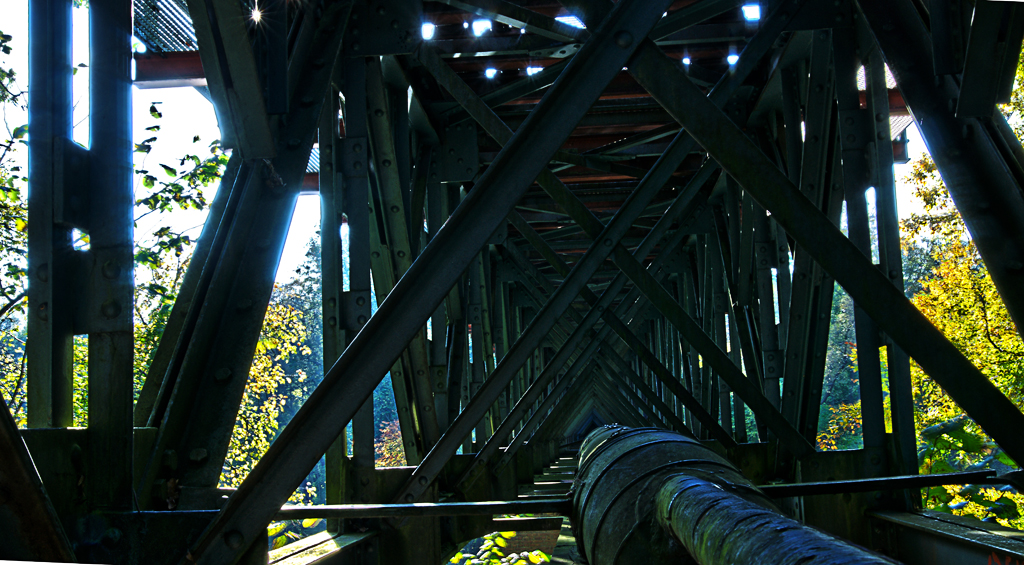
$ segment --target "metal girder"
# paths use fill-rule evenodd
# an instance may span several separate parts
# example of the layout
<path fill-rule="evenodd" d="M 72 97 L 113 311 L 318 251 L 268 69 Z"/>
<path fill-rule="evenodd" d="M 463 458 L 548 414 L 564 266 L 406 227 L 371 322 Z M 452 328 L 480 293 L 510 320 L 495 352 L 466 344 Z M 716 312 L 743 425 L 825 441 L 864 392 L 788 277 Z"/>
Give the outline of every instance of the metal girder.
<path fill-rule="evenodd" d="M 31 457 L 4 398 L 0 394 L 0 456 L 3 462 L 3 470 L 0 474 L 0 525 L 7 534 L 0 555 L 3 559 L 75 562 L 75 555 L 62 527 L 60 518 L 53 508 Z"/>
<path fill-rule="evenodd" d="M 271 158 L 275 156 L 276 147 L 263 97 L 261 83 L 251 45 L 245 26 L 246 18 L 239 3 L 231 0 L 187 0 L 190 16 L 195 30 L 207 82 L 217 115 L 225 146 L 234 147 L 247 159 Z"/>
<path fill-rule="evenodd" d="M 570 60 L 565 60 L 552 65 L 533 75 L 526 76 L 482 96 L 482 99 L 491 109 L 550 86 L 558 77 Z M 451 109 L 440 112 L 439 115 L 447 120 L 449 124 L 457 124 L 463 121 L 471 119 L 468 113 L 459 105 L 455 105 Z"/>
<path fill-rule="evenodd" d="M 62 148 L 72 144 L 72 94 L 70 74 L 52 70 L 71 68 L 71 1 L 34 0 L 29 3 L 30 73 L 33 78 L 28 92 L 33 109 L 29 117 L 29 178 L 32 189 L 28 195 L 28 298 L 27 333 L 34 346 L 27 350 L 27 418 L 29 427 L 67 427 L 72 425 L 73 416 L 72 345 L 72 309 L 66 288 L 73 277 L 69 264 L 73 255 L 70 226 L 62 225 L 59 210 L 64 193 L 81 173 L 68 169 Z"/>
<path fill-rule="evenodd" d="M 634 316 L 615 313 L 606 310 L 602 315 L 607 325 L 601 329 L 596 342 L 603 342 L 608 332 L 615 331 L 623 341 L 639 355 L 654 374 L 702 423 L 710 428 L 714 436 L 727 444 L 732 440 L 701 405 L 677 380 L 672 374 L 620 319 L 639 320 Z M 667 227 L 679 217 L 684 229 L 703 207 L 706 194 L 702 193 L 691 199 L 684 199 L 685 191 L 663 216 L 633 255 L 644 257 L 659 241 Z M 559 274 L 566 276 L 570 269 L 525 222 L 521 222 L 510 216 L 519 231 L 527 237 Z M 593 309 L 600 307 L 601 303 L 596 295 L 585 287 L 580 293 Z M 679 245 L 680 236 L 685 230 L 679 230 L 662 248 L 670 252 Z M 622 287 L 627 277 L 620 274 L 609 286 L 606 294 Z M 637 297 L 639 290 L 634 289 L 621 304 L 620 308 L 631 305 Z M 656 271 L 665 259 L 665 251 L 648 266 L 648 270 Z M 706 180 L 699 172 L 692 181 L 693 186 L 702 186 Z M 714 171 L 714 166 L 706 165 L 703 172 L 709 175 Z M 477 457 L 487 456 L 486 448 Z M 499 436 L 497 441 L 503 441 L 505 437 Z"/>
<path fill-rule="evenodd" d="M 663 414 L 659 413 L 653 406 L 650 400 L 651 397 L 641 398 L 625 379 L 615 372 L 606 371 L 600 365 L 596 365 L 595 370 L 600 372 L 610 386 L 619 393 L 620 400 L 628 400 L 630 405 L 634 407 L 650 422 L 656 427 L 667 429 L 672 427 L 667 424 Z"/>
<path fill-rule="evenodd" d="M 394 269 L 394 280 L 400 279 L 408 270 L 412 263 L 413 258 L 406 204 L 403 199 L 408 184 L 401 179 L 400 170 L 404 168 L 398 157 L 399 138 L 395 136 L 391 115 L 396 109 L 388 103 L 380 59 L 376 57 L 367 57 L 366 62 L 367 113 L 370 137 L 381 207 L 378 216 L 383 218 L 386 231 L 387 250 L 392 254 L 390 266 Z M 409 363 L 404 372 L 404 380 L 413 393 L 416 411 L 415 420 L 423 439 L 422 451 L 427 451 L 440 437 L 429 378 L 429 367 L 425 330 L 420 330 L 410 343 L 407 353 Z M 391 290 L 390 285 L 383 285 L 378 294 L 385 295 Z M 399 106 L 403 108 L 406 101 L 403 97 Z"/>
<path fill-rule="evenodd" d="M 138 426 L 153 426 L 163 418 L 180 369 L 181 360 L 179 349 L 188 343 L 197 323 L 200 309 L 192 305 L 204 303 L 214 270 L 204 268 L 207 261 L 217 261 L 223 254 L 231 224 L 238 209 L 244 186 L 252 172 L 252 164 L 241 162 L 233 179 L 217 192 L 223 193 L 222 212 L 208 220 L 217 222 L 207 232 L 205 228 L 201 238 L 206 235 L 206 241 L 200 241 L 196 248 L 205 248 L 204 264 L 190 266 L 172 311 L 180 313 L 181 319 L 168 321 L 169 326 L 162 336 L 157 352 L 161 357 L 154 357 L 136 407 L 136 421 Z M 186 288 L 185 281 L 192 283 Z"/>
<path fill-rule="evenodd" d="M 663 428 L 660 420 L 645 411 L 641 410 L 641 406 L 636 405 L 631 402 L 625 391 L 625 387 L 613 381 L 601 371 L 595 371 L 595 379 L 591 391 L 596 395 L 598 403 L 603 403 L 610 407 L 618 407 L 621 415 L 620 419 L 626 419 L 630 417 L 645 426 Z"/>
<path fill-rule="evenodd" d="M 326 371 L 340 356 L 352 335 L 344 321 L 349 309 L 343 305 L 344 292 L 344 247 L 340 232 L 346 208 L 344 173 L 336 165 L 344 145 L 339 137 L 340 107 L 340 92 L 332 85 L 324 102 L 318 127 L 318 140 L 320 165 L 318 173 L 321 223 L 320 230 L 321 302 L 323 367 Z M 328 504 L 346 503 L 350 495 L 348 445 L 347 429 L 343 431 L 325 454 L 325 497 Z M 349 241 L 353 240 L 354 225 L 360 224 L 353 209 L 348 209 Z M 349 261 L 359 270 L 359 252 L 349 245 Z M 328 531 L 341 531 L 341 523 L 328 524 Z M 367 261 L 363 260 L 361 268 L 368 271 Z M 364 247 L 361 254 L 368 254 L 369 250 Z M 360 276 L 356 275 L 350 278 L 357 281 Z M 357 207 L 361 210 L 367 210 L 362 206 Z"/>
<path fill-rule="evenodd" d="M 1024 442 L 1017 431 L 1024 426 L 1024 415 L 910 303 L 885 275 L 872 266 L 869 260 L 777 169 L 741 130 L 696 87 L 674 61 L 665 56 L 653 43 L 645 41 L 628 69 L 676 118 L 743 187 L 772 212 L 775 219 L 863 307 L 896 344 L 909 353 L 936 382 L 1014 459 L 1024 459 Z M 788 0 L 776 10 L 788 10 L 800 2 Z M 909 3 L 897 2 L 902 6 L 912 9 Z"/>
<path fill-rule="evenodd" d="M 536 408 L 529 419 L 506 448 L 502 456 L 495 464 L 495 469 L 499 470 L 512 461 L 519 449 L 550 416 L 556 412 L 557 407 L 570 398 L 581 388 L 586 380 L 585 376 L 591 369 L 590 365 L 585 366 L 581 364 L 571 367 L 557 384 L 549 393 L 542 404 Z"/>
<path fill-rule="evenodd" d="M 346 102 L 344 109 L 345 138 L 341 139 L 335 162 L 342 173 L 341 203 L 349 225 L 349 291 L 341 293 L 335 306 L 339 316 L 337 324 L 346 331 L 346 347 L 371 317 L 371 273 L 375 270 L 380 286 L 391 285 L 389 276 L 379 272 L 381 251 L 379 245 L 378 223 L 371 207 L 375 200 L 371 197 L 368 117 L 367 110 L 366 66 L 357 60 L 348 64 L 339 61 L 334 73 Z M 352 420 L 353 449 L 352 464 L 358 468 L 372 468 L 375 464 L 373 407 L 371 398 L 361 405 Z M 392 375 L 397 406 L 400 425 L 411 419 L 400 369 Z M 402 437 L 407 457 L 415 459 L 420 451 L 418 447 L 419 436 L 412 430 L 413 426 L 405 426 L 408 432 Z M 337 453 L 325 462 L 329 473 L 341 472 Z M 325 357 L 325 370 L 338 361 L 336 357 L 328 361 Z M 327 306 L 332 306 L 328 295 Z M 332 451 L 338 448 L 336 441 Z M 343 349 L 335 352 L 340 356 Z"/>
<path fill-rule="evenodd" d="M 598 366 L 603 368 L 607 375 L 614 380 L 618 380 L 628 391 L 631 385 L 642 395 L 646 405 L 650 406 L 651 412 L 659 415 L 661 420 L 665 423 L 666 427 L 685 434 L 692 435 L 691 431 L 657 393 L 652 390 L 635 371 L 632 371 L 622 359 L 613 353 L 610 357 L 617 367 L 614 367 L 602 359 L 597 359 Z"/>
<path fill-rule="evenodd" d="M 659 189 L 665 184 L 684 156 L 689 153 L 689 146 L 684 137 L 664 155 L 622 206 L 607 227 L 599 223 L 598 233 L 591 234 L 596 242 L 576 264 L 571 275 L 560 285 L 528 328 L 511 348 L 502 361 L 502 373 L 496 372 L 479 392 L 471 408 L 467 408 L 452 424 L 435 449 L 421 464 L 407 483 L 399 500 L 418 498 L 443 467 L 444 463 L 457 450 L 457 445 L 494 401 L 532 351 L 538 347 L 543 339 L 614 248 L 624 250 L 618 242 Z M 599 319 L 603 310 L 619 292 L 615 290 L 606 294 L 606 303 L 593 308 L 573 333 L 570 342 L 580 343 L 589 327 Z M 552 364 L 555 368 L 549 368 L 550 379 L 575 349 L 575 345 L 561 349 L 560 360 Z M 556 177 L 545 169 L 541 176 L 543 186 L 548 179 L 558 182 Z M 683 209 L 691 198 L 681 197 L 679 209 Z M 482 468 L 483 459 L 478 459 L 477 467 Z M 627 256 L 636 261 L 626 250 Z"/>
<path fill-rule="evenodd" d="M 445 516 L 482 516 L 532 514 L 564 514 L 568 512 L 570 504 L 564 497 L 538 500 L 459 502 L 403 504 L 367 504 L 304 506 L 284 506 L 275 516 L 275 520 L 301 520 L 311 518 L 371 518 Z"/>
<path fill-rule="evenodd" d="M 164 473 L 165 450 L 175 450 L 184 464 L 171 472 L 185 486 L 213 487 L 217 485 L 274 282 L 274 278 L 320 116 L 321 103 L 296 103 L 278 137 L 277 158 L 250 169 L 235 185 L 241 182 L 238 209 L 229 227 L 222 252 L 206 269 L 213 271 L 202 302 L 192 302 L 195 324 L 181 335 L 158 408 L 149 419 L 152 424 L 159 424 L 160 430 L 144 475 L 139 481 L 140 503 L 149 505 L 149 488 Z M 351 4 L 338 3 L 324 12 L 312 59 L 299 63 L 310 79 L 301 85 L 296 99 L 324 101 Z"/>
<path fill-rule="evenodd" d="M 92 300 L 84 300 L 91 311 L 77 325 L 76 333 L 89 333 L 88 370 L 89 455 L 92 480 L 90 490 L 93 508 L 128 510 L 132 508 L 133 424 L 134 318 L 131 306 L 134 302 L 134 206 L 131 119 L 126 110 L 132 102 L 130 69 L 132 24 L 132 4 L 126 0 L 95 0 L 90 3 L 90 104 L 89 233 L 92 262 L 88 284 Z"/>
<path fill-rule="evenodd" d="M 689 407 L 706 425 L 720 432 L 715 436 L 728 445 L 732 440 L 710 417 L 673 376 L 620 319 L 620 314 L 613 313 L 609 308 L 626 281 L 626 277 L 619 274 L 599 298 L 585 286 L 579 291 L 592 308 L 586 317 L 578 323 L 573 335 L 566 343 L 574 348 L 598 319 L 604 319 L 607 324 L 588 344 L 568 373 L 583 360 L 589 359 L 605 341 L 610 331 L 614 330 L 627 344 L 637 349 L 665 385 L 671 387 L 675 395 Z M 472 466 L 457 481 L 457 485 L 470 476 L 476 476 L 512 432 L 514 427 L 525 415 L 526 410 L 536 402 L 561 369 L 571 351 L 563 347 L 542 374 L 523 395 L 501 426 L 478 453 Z M 702 191 L 707 179 L 716 168 L 707 165 L 689 184 L 635 252 L 635 256 L 644 257 L 662 240 L 671 224 L 680 219 L 685 227 L 696 211 L 700 209 L 706 196 Z M 520 217 L 514 214 L 509 219 L 562 275 L 568 278 L 561 284 L 566 285 L 576 275 L 571 275 L 567 266 Z M 623 310 L 632 305 L 639 293 L 633 290 L 621 303 L 619 309 Z M 679 243 L 679 231 L 663 249 L 672 251 Z M 648 269 L 655 270 L 667 252 L 663 252 Z M 639 317 L 627 316 L 635 322 Z M 612 350 L 609 355 L 618 356 Z"/>
<path fill-rule="evenodd" d="M 528 448 L 532 443 L 542 441 L 546 438 L 554 435 L 553 429 L 560 425 L 573 410 L 568 409 L 564 410 L 555 410 L 556 406 L 574 407 L 582 405 L 581 398 L 584 394 L 591 394 L 590 386 L 593 379 L 592 372 L 588 371 L 574 379 L 557 403 L 553 402 L 551 411 L 539 414 L 535 423 L 535 431 L 525 444 Z"/>
<path fill-rule="evenodd" d="M 801 445 L 809 446 L 781 416 L 778 410 L 762 404 L 755 398 L 761 395 L 754 389 L 746 385 L 746 380 L 741 373 L 721 352 L 710 340 L 705 341 L 693 333 L 692 337 L 701 341 L 704 347 L 714 347 L 718 352 L 712 356 L 729 373 L 725 378 L 731 381 L 730 386 L 758 413 L 764 412 L 774 426 L 787 431 L 780 432 L 792 442 L 794 450 L 801 450 Z M 712 91 L 723 104 L 728 97 L 742 82 L 774 41 L 773 35 L 789 21 L 785 18 L 776 18 L 757 35 L 745 52 L 746 57 L 733 75 Z M 549 171 L 544 171 L 537 180 L 541 185 L 596 242 L 601 240 L 598 235 L 604 225 Z M 672 298 L 664 298 L 668 295 L 632 257 L 622 245 L 615 245 L 616 264 L 641 288 L 662 295 L 657 307 L 675 311 L 674 324 L 685 325 L 688 319 Z M 501 143 L 511 134 L 511 130 L 491 111 L 470 92 L 464 92 L 464 83 L 458 80 L 444 80 L 442 85 L 454 92 L 463 91 L 463 95 L 458 97 L 466 109 L 481 125 L 487 133 Z M 679 135 L 664 155 L 676 152 L 685 156 L 689 153 L 692 142 L 685 133 Z M 696 331 L 695 326 L 687 326 L 690 332 Z M 625 267 L 619 260 L 627 262 Z M 703 353 L 706 349 L 697 348 Z"/>
<path fill-rule="evenodd" d="M 794 319 L 791 324 L 800 328 L 791 328 L 787 368 L 792 364 L 803 366 L 804 376 L 792 382 L 794 387 L 803 386 L 793 391 L 794 397 L 789 397 L 788 389 L 784 389 L 784 408 L 793 410 L 795 425 L 809 440 L 817 436 L 826 361 L 825 356 L 828 345 L 835 280 L 798 248 L 794 276 L 794 306 L 791 310 L 791 316 L 800 315 L 806 318 L 804 322 Z M 833 149 L 829 174 L 823 184 L 823 208 L 828 218 L 835 224 L 839 223 L 843 204 L 841 152 L 838 148 L 838 136 L 833 136 Z M 797 301 L 797 281 L 801 284 L 800 292 L 801 298 Z M 787 402 L 797 405 L 792 408 L 787 408 Z M 808 281 L 812 288 L 802 288 Z M 812 264 L 810 270 L 806 270 L 808 262 Z"/>
<path fill-rule="evenodd" d="M 589 32 L 579 29 L 546 16 L 503 0 L 438 0 L 443 3 L 461 10 L 485 17 L 504 24 L 520 28 L 532 33 L 548 38 L 566 42 L 575 41 L 584 42 L 589 36 Z"/>
<path fill-rule="evenodd" d="M 418 51 L 418 59 L 427 69 L 439 84 L 459 102 L 461 108 L 468 112 L 474 120 L 480 123 L 484 130 L 501 145 L 506 144 L 512 135 L 512 131 L 488 105 L 483 98 L 478 96 L 430 47 L 423 46 Z M 584 156 L 560 150 L 553 155 L 552 160 L 590 169 L 616 173 L 636 178 L 643 178 L 646 170 L 605 160 L 597 156 Z"/>
<path fill-rule="evenodd" d="M 145 427 L 148 423 L 180 335 L 187 322 L 190 306 L 195 300 L 201 283 L 203 267 L 211 255 L 219 255 L 226 233 L 220 229 L 222 219 L 235 211 L 227 209 L 235 180 L 242 166 L 242 158 L 238 155 L 232 155 L 220 180 L 216 195 L 210 204 L 207 218 L 197 239 L 187 268 L 178 291 L 178 296 L 173 305 L 156 350 L 151 358 L 142 389 L 135 403 L 134 422 L 135 427 Z"/>
<path fill-rule="evenodd" d="M 425 322 L 479 249 L 479 244 L 494 231 L 552 155 L 613 76 L 622 69 L 632 52 L 631 48 L 656 22 L 668 3 L 623 0 L 616 8 L 616 18 L 610 18 L 580 50 L 587 55 L 572 60 L 544 99 L 438 233 L 306 402 L 239 488 L 190 553 L 197 563 L 229 563 L 234 562 L 267 524 L 276 510 L 308 473 L 415 334 Z"/>
<path fill-rule="evenodd" d="M 857 54 L 858 46 L 855 40 L 855 31 L 849 29 L 834 31 L 837 74 L 837 92 L 843 159 L 844 188 L 847 207 L 849 239 L 869 259 L 872 255 L 871 229 L 866 196 L 873 183 L 870 144 L 874 136 L 871 115 L 860 107 L 855 74 L 863 61 Z M 858 379 L 861 395 L 864 446 L 869 447 L 881 447 L 885 442 L 884 400 L 879 349 L 881 337 L 874 322 L 855 299 L 855 325 L 858 347 Z"/>
<path fill-rule="evenodd" d="M 1024 227 L 1024 201 L 1019 194 L 1024 176 L 1017 161 L 1006 157 L 1019 154 L 1011 150 L 1002 134 L 1008 128 L 1002 115 L 995 111 L 985 118 L 957 118 L 948 102 L 958 98 L 960 89 L 952 76 L 934 76 L 931 64 L 933 54 L 926 27 L 910 0 L 879 1 L 858 0 L 858 4 L 915 119 L 927 147 L 962 217 L 1017 328 L 1024 328 Z"/>
<path fill-rule="evenodd" d="M 669 293 L 620 246 L 613 252 L 613 261 L 642 291 L 684 336 L 707 360 L 705 367 L 712 367 L 744 401 L 758 417 L 764 419 L 795 453 L 807 452 L 811 446 L 782 415 L 746 377 L 742 372 L 681 307 Z M 803 0 L 796 0 L 790 10 L 778 12 L 766 22 L 741 55 L 734 72 L 723 79 L 704 100 L 718 109 L 760 61 L 792 16 L 793 10 L 803 4 Z M 596 228 L 600 223 L 585 206 L 566 191 L 551 195 L 593 239 L 597 240 Z M 595 21 L 607 11 L 607 5 L 591 5 L 592 12 L 585 14 L 585 21 Z M 671 65 L 673 74 L 685 74 L 685 69 L 674 61 Z M 550 191 L 559 188 L 557 184 L 545 185 L 542 175 L 541 186 Z M 628 71 L 647 87 L 632 67 Z M 653 42 L 645 39 L 644 45 L 653 46 Z M 665 107 L 665 101 L 658 100 Z"/>
<path fill-rule="evenodd" d="M 957 100 L 956 113 L 957 118 L 990 118 L 997 103 L 1005 104 L 1010 102 L 1024 34 L 1024 8 L 1015 3 L 989 0 L 978 0 L 975 6 L 960 85 L 960 94 Z"/>
<path fill-rule="evenodd" d="M 933 49 L 933 60 L 936 75 L 962 74 L 970 22 L 967 16 L 969 6 L 965 0 L 936 0 L 929 3 L 929 14 L 931 38 Z"/>
<path fill-rule="evenodd" d="M 841 198 L 834 191 L 828 173 L 836 147 L 834 100 L 835 84 L 831 39 L 833 33 L 829 30 L 813 33 L 808 83 L 806 113 L 804 119 L 806 126 L 806 143 L 801 143 L 799 137 L 791 151 L 799 149 L 802 154 L 801 167 L 788 176 L 820 210 L 826 203 L 839 203 L 840 206 L 828 206 L 829 211 L 841 209 Z M 821 351 L 812 347 L 811 339 L 818 312 L 814 305 L 814 298 L 817 292 L 831 293 L 832 289 L 821 286 L 820 269 L 809 256 L 797 247 L 795 251 L 793 286 L 784 365 L 782 406 L 784 415 L 792 422 L 799 422 L 802 411 L 814 399 L 806 384 L 812 372 L 808 370 L 808 360 Z M 790 159 L 797 157 L 795 152 L 789 155 Z M 820 383 L 817 389 L 820 402 Z M 791 130 L 787 125 L 787 139 Z"/>
<path fill-rule="evenodd" d="M 746 0 L 705 0 L 677 10 L 663 19 L 650 35 L 655 39 L 662 39 L 683 29 L 697 24 L 733 9 L 742 4 Z"/>
<path fill-rule="evenodd" d="M 430 347 L 430 378 L 433 385 L 435 404 L 435 411 L 438 422 L 439 428 L 447 428 L 449 421 L 448 407 L 449 391 L 446 381 L 448 370 L 448 356 L 446 348 L 446 333 L 451 327 L 446 319 L 446 312 L 444 304 L 440 304 L 431 317 L 433 332 Z M 436 235 L 443 221 L 447 216 L 445 212 L 443 186 L 439 183 L 430 182 L 427 187 L 426 204 L 427 210 L 426 214 L 428 231 L 427 236 L 427 242 Z"/>
<path fill-rule="evenodd" d="M 401 429 L 406 430 L 402 436 L 407 462 L 418 462 L 428 449 L 422 427 L 418 426 L 416 417 L 420 407 L 417 396 L 415 383 L 412 379 L 412 356 L 407 348 L 392 366 L 390 372 Z M 384 301 L 397 282 L 391 247 L 388 243 L 386 229 L 379 220 L 384 213 L 379 198 L 368 194 L 370 262 L 373 282 L 373 288 L 378 304 Z M 375 454 L 373 444 L 375 433 L 370 400 L 358 411 L 356 419 L 354 456 L 360 466 L 371 468 Z M 380 181 L 370 177 L 368 186 L 370 191 L 380 195 Z"/>
<path fill-rule="evenodd" d="M 884 63 L 880 52 L 876 49 L 869 56 L 866 68 L 867 96 L 867 106 L 870 113 L 876 116 L 872 160 L 875 170 L 876 219 L 879 253 L 879 266 L 897 288 L 904 289 L 903 251 L 897 209 L 896 183 L 893 167 L 894 161 L 890 127 L 886 119 L 878 120 L 877 116 L 890 116 L 889 101 Z M 917 439 L 914 417 L 915 409 L 909 357 L 899 346 L 887 342 L 886 360 L 892 430 L 895 437 L 895 459 L 893 467 L 900 474 L 914 473 L 918 470 Z"/>
<path fill-rule="evenodd" d="M 131 4 L 125 0 L 100 0 L 90 5 L 90 63 L 93 74 L 90 83 L 91 149 L 83 149 L 71 140 L 71 80 L 53 69 L 68 69 L 71 63 L 71 5 L 66 2 L 30 2 L 30 70 L 34 78 L 30 90 L 30 190 L 28 196 L 28 329 L 27 368 L 28 426 L 34 428 L 64 428 L 73 426 L 73 335 L 88 334 L 88 417 L 91 447 L 82 457 L 91 470 L 89 509 L 130 509 L 132 464 L 133 282 L 134 265 L 131 119 L 124 109 L 131 106 L 130 60 Z M 72 249 L 72 226 L 91 237 L 89 249 Z"/>

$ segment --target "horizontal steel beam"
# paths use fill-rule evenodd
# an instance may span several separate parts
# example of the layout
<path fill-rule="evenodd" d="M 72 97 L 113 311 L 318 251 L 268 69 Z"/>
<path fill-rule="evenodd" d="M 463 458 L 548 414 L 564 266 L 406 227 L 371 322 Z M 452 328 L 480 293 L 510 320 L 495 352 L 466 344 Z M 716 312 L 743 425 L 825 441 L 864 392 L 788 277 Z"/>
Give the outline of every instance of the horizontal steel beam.
<path fill-rule="evenodd" d="M 566 516 L 571 509 L 571 500 L 564 498 L 521 501 L 499 501 L 393 504 L 355 504 L 282 507 L 274 516 L 274 520 L 300 520 L 312 518 L 338 519 L 410 517 L 479 516 L 529 514 L 555 514 Z"/>
<path fill-rule="evenodd" d="M 763 485 L 760 489 L 767 495 L 774 498 L 880 491 L 890 491 L 948 485 L 958 485 L 978 483 L 992 484 L 996 479 L 996 471 L 986 470 L 971 472 L 896 476 L 849 480 L 787 484 L 773 484 Z"/>

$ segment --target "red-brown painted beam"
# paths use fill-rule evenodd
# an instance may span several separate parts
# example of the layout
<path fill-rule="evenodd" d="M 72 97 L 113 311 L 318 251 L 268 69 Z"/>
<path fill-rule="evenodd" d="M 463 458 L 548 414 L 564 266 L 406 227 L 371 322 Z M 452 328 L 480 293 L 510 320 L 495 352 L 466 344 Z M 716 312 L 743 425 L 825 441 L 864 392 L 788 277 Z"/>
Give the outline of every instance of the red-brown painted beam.
<path fill-rule="evenodd" d="M 207 83 L 198 51 L 189 52 L 174 52 L 135 54 L 135 73 L 134 84 L 141 88 L 158 88 L 176 86 L 203 86 Z"/>

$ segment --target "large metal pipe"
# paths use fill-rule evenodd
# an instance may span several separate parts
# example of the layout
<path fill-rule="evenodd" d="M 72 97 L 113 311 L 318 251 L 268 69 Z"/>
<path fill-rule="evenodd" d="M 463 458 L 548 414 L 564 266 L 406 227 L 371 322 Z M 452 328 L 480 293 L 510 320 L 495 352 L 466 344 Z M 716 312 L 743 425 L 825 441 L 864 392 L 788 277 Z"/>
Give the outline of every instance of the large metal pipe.
<path fill-rule="evenodd" d="M 572 525 L 580 552 L 591 565 L 657 564 L 744 565 L 769 564 L 775 565 L 878 564 L 895 562 L 788 518 L 731 463 L 694 438 L 661 429 L 606 426 L 590 433 L 581 446 L 579 468 L 573 487 Z"/>

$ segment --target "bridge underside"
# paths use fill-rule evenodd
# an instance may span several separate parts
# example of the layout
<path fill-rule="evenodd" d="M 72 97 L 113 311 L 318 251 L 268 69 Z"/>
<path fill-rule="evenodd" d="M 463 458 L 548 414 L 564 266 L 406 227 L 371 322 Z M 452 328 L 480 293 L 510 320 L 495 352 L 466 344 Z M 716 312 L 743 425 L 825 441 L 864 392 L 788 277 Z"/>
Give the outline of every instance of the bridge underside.
<path fill-rule="evenodd" d="M 1024 32 L 1024 4 L 980 0 L 572 0 L 305 0 L 90 0 L 91 150 L 71 142 L 71 0 L 29 0 L 31 35 L 28 363 L 28 428 L 18 430 L 5 407 L 0 413 L 0 522 L 11 541 L 0 558 L 132 563 L 267 563 L 267 525 L 274 520 L 326 518 L 329 531 L 271 552 L 272 563 L 441 563 L 475 536 L 511 528 L 507 515 L 539 515 L 513 523 L 519 531 L 559 529 L 581 439 L 606 424 L 663 428 L 694 437 L 735 466 L 791 517 L 907 563 L 1001 563 L 1024 558 L 1019 532 L 921 510 L 920 489 L 941 484 L 1008 483 L 990 471 L 966 476 L 919 476 L 910 365 L 912 358 L 1014 461 L 1024 461 L 1024 414 L 905 298 L 893 164 L 908 161 L 906 127 L 915 122 L 1014 321 L 1024 322 L 1024 150 L 996 105 L 1009 100 Z M 196 86 L 212 101 L 231 158 L 140 392 L 133 398 L 133 291 L 132 67 L 136 87 Z M 320 195 L 324 377 L 238 489 L 217 488 L 295 205 L 300 193 Z M 836 283 L 853 299 L 864 448 L 828 453 L 815 449 Z M 372 391 L 390 372 L 409 467 L 374 469 Z M 71 343 L 75 335 L 88 335 L 88 429 L 72 428 Z M 322 457 L 326 457 L 326 505 L 297 509 L 284 504 Z M 70 247 L 73 228 L 90 235 L 88 251 Z M 149 48 L 132 61 L 132 34 Z"/>

